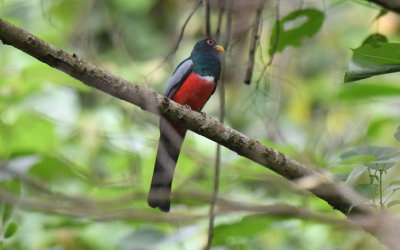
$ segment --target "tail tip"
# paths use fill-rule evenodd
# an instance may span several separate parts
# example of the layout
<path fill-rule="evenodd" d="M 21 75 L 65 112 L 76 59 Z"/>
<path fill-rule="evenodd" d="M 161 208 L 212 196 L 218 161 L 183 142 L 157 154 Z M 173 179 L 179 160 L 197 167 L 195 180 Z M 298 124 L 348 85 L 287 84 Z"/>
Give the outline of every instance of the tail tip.
<path fill-rule="evenodd" d="M 158 200 L 148 199 L 148 205 L 153 208 L 157 208 L 157 207 L 163 212 L 168 213 L 170 210 L 170 201 L 168 200 Z"/>

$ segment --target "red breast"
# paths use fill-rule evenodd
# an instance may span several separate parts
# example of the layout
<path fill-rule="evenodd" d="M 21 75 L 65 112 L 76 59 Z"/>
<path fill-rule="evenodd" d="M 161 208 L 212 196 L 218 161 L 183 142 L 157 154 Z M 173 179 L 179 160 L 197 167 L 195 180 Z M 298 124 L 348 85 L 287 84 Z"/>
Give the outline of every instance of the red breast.
<path fill-rule="evenodd" d="M 181 86 L 174 94 L 171 99 L 176 102 L 183 105 L 188 105 L 193 109 L 191 110 L 200 111 L 208 100 L 213 92 L 216 86 L 214 82 L 208 80 L 200 76 L 193 72 L 189 74 L 189 75 L 185 81 Z"/>

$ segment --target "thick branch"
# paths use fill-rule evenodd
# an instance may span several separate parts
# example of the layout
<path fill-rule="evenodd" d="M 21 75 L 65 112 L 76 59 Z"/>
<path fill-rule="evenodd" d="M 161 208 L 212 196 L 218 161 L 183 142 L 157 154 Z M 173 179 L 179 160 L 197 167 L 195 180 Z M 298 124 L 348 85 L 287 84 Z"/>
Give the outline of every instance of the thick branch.
<path fill-rule="evenodd" d="M 239 132 L 215 120 L 208 118 L 197 112 L 188 109 L 150 90 L 127 81 L 94 66 L 82 60 L 75 54 L 71 55 L 19 28 L 5 21 L 0 18 L 0 41 L 21 50 L 43 62 L 68 74 L 86 84 L 125 101 L 129 102 L 157 115 L 161 115 L 170 120 L 212 140 L 232 150 L 241 155 L 254 161 L 291 180 L 302 179 L 314 184 L 309 186 L 308 190 L 325 200 L 335 208 L 347 214 L 350 209 L 352 215 L 365 216 L 374 214 L 370 209 L 360 206 L 354 207 L 343 188 L 335 184 L 315 171 L 277 151 L 262 144 L 258 141 L 250 138 Z M 372 232 L 375 236 L 380 232 Z M 364 227 L 367 231 L 372 230 Z"/>

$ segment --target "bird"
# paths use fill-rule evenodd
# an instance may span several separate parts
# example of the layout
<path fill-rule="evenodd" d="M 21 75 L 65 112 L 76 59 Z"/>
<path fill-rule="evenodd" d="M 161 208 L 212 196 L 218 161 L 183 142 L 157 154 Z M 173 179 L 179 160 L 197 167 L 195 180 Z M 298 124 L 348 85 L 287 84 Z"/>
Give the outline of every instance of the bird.
<path fill-rule="evenodd" d="M 192 109 L 192 110 L 200 112 L 213 93 L 215 92 L 221 71 L 221 64 L 218 55 L 219 52 L 225 52 L 224 48 L 216 43 L 213 39 L 207 38 L 196 43 L 189 57 L 180 63 L 167 83 L 163 95 L 176 102 Z M 153 175 L 147 201 L 149 206 L 153 208 L 158 208 L 163 212 L 169 212 L 170 208 L 170 198 L 172 182 L 175 169 L 182 145 L 187 129 L 161 118 L 160 121 L 160 135 L 157 152 Z"/>

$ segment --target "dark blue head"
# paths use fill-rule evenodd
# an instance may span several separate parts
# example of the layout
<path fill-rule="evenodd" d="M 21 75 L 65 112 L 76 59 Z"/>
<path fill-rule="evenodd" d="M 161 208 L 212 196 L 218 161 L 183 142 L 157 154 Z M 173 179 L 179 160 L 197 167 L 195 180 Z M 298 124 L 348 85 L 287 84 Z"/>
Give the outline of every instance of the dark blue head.
<path fill-rule="evenodd" d="M 220 77 L 221 67 L 220 61 L 218 55 L 217 55 L 219 51 L 224 51 L 222 46 L 216 44 L 214 40 L 210 39 L 206 39 L 196 43 L 192 52 L 190 58 L 194 63 L 193 68 L 193 72 L 201 76 L 214 76 L 214 82 L 216 83 Z"/>
<path fill-rule="evenodd" d="M 215 54 L 215 55 L 219 52 L 223 52 L 224 50 L 223 46 L 217 45 L 215 41 L 211 39 L 205 39 L 198 42 L 197 42 L 192 51 L 191 55 L 201 52 L 210 52 Z"/>

